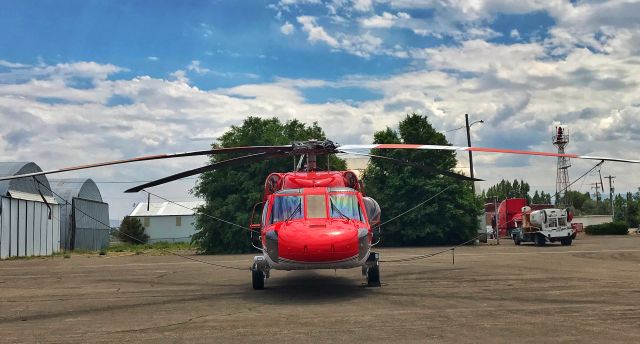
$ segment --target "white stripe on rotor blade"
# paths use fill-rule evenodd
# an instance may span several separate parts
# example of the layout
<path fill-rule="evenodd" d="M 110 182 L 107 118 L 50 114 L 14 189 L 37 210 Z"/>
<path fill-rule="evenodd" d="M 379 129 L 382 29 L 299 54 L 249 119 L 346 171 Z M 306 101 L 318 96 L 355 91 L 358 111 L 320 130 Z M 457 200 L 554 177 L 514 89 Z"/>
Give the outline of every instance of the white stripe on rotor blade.
<path fill-rule="evenodd" d="M 338 148 L 341 150 L 354 150 L 369 149 L 373 149 L 377 147 L 379 145 L 375 144 L 371 144 L 369 145 L 349 145 L 339 146 Z"/>
<path fill-rule="evenodd" d="M 418 149 L 437 150 L 467 150 L 468 148 L 469 147 L 453 146 L 433 145 L 423 145 L 417 148 Z"/>

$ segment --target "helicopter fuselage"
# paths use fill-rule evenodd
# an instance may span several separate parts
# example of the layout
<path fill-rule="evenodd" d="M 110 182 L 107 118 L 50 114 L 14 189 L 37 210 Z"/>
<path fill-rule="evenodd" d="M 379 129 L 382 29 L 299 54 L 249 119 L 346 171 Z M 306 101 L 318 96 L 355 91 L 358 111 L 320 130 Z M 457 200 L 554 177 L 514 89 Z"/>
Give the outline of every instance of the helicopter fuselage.
<path fill-rule="evenodd" d="M 252 269 L 254 273 L 254 284 L 257 279 L 258 290 L 263 284 L 259 279 L 269 277 L 270 269 L 283 270 L 333 269 L 345 269 L 361 267 L 364 275 L 374 267 L 377 274 L 377 255 L 371 253 L 374 238 L 373 227 L 380 221 L 380 208 L 374 200 L 363 195 L 363 185 L 352 171 L 313 171 L 305 172 L 273 173 L 266 180 L 265 191 L 259 223 L 251 224 L 251 228 L 260 232 L 260 248 L 263 254 L 255 257 Z M 252 219 L 257 216 L 255 207 Z"/>
<path fill-rule="evenodd" d="M 270 196 L 265 204 L 264 225 L 261 231 L 261 241 L 265 258 L 271 268 L 284 270 L 353 268 L 362 266 L 369 256 L 373 234 L 367 218 L 361 193 L 349 188 L 343 187 L 331 188 L 319 187 L 317 188 L 285 189 Z"/>

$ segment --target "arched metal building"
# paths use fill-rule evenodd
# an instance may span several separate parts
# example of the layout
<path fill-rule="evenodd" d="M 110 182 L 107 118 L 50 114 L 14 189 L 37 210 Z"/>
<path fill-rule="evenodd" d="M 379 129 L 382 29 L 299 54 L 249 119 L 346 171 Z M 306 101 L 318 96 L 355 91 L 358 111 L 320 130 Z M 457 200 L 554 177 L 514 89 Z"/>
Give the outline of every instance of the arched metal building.
<path fill-rule="evenodd" d="M 60 251 L 60 207 L 53 196 L 46 176 L 39 176 L 34 178 L 25 178 L 13 180 L 0 181 L 0 259 L 10 257 L 48 255 Z M 9 176 L 42 171 L 39 166 L 32 162 L 0 162 L 0 176 Z"/>
<path fill-rule="evenodd" d="M 52 190 L 57 201 L 61 206 L 60 224 L 61 228 L 61 245 L 68 250 L 79 249 L 95 251 L 108 247 L 110 230 L 109 221 L 109 207 L 107 203 L 103 202 L 100 191 L 94 181 L 90 179 L 57 179 L 51 181 Z"/>

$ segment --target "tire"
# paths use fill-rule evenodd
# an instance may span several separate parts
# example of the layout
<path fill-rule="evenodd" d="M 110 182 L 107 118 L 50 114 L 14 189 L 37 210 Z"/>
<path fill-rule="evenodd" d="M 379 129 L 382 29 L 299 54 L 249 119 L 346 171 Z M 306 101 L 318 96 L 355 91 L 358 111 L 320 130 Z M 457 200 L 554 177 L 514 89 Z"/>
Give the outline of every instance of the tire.
<path fill-rule="evenodd" d="M 517 237 L 515 234 L 513 237 L 513 240 L 515 245 L 520 245 L 521 243 L 521 242 Z"/>
<path fill-rule="evenodd" d="M 572 244 L 572 240 L 573 240 L 572 236 L 568 236 L 566 237 L 561 239 L 561 245 L 564 246 L 570 246 Z"/>
<path fill-rule="evenodd" d="M 541 234 L 536 234 L 534 239 L 536 247 L 537 246 L 545 246 L 546 242 L 546 238 Z"/>
<path fill-rule="evenodd" d="M 367 285 L 370 287 L 379 287 L 380 285 L 380 278 L 379 265 L 376 265 L 376 266 L 368 268 L 367 271 Z"/>
<path fill-rule="evenodd" d="M 264 289 L 265 277 L 264 272 L 256 269 L 252 271 L 252 281 L 253 289 L 255 290 L 259 290 Z"/>

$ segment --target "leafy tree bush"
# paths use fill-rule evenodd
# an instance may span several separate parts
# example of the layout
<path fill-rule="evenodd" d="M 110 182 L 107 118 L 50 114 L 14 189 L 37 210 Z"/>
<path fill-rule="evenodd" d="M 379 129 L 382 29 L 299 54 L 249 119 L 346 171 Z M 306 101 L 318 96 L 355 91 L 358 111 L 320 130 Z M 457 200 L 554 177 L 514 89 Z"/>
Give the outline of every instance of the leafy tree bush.
<path fill-rule="evenodd" d="M 619 221 L 617 222 L 613 222 L 596 225 L 587 226 L 585 229 L 585 233 L 591 235 L 628 235 L 628 225 L 624 222 Z"/>
<path fill-rule="evenodd" d="M 117 233 L 118 237 L 121 241 L 133 244 L 144 244 L 149 240 L 149 236 L 146 234 L 143 226 L 139 219 L 127 216 L 123 220 L 121 224 Z"/>
<path fill-rule="evenodd" d="M 247 227 L 254 203 L 262 201 L 265 179 L 270 173 L 291 171 L 293 162 L 289 159 L 280 158 L 203 173 L 192 191 L 196 195 L 205 199 L 206 203 L 198 211 Z M 294 119 L 283 123 L 277 118 L 264 119 L 256 117 L 249 117 L 239 126 L 234 126 L 219 138 L 219 143 L 212 147 L 228 147 L 258 145 L 285 145 L 293 142 L 314 139 L 322 140 L 326 138 L 322 129 L 315 123 L 309 126 Z M 248 231 L 199 214 L 195 224 L 197 232 L 191 239 L 206 253 L 242 253 L 255 251 L 250 244 Z M 347 167 L 345 161 L 331 156 L 330 165 L 333 170 L 343 170 Z M 242 155 L 227 154 L 210 157 L 211 163 Z M 322 161 L 319 156 L 318 166 L 323 166 Z"/>
<path fill-rule="evenodd" d="M 382 208 L 383 221 L 402 213 L 433 196 L 444 189 L 450 187 L 432 200 L 383 227 L 383 244 L 387 246 L 416 246 L 459 243 L 477 236 L 478 223 L 477 219 L 482 210 L 481 200 L 473 194 L 470 183 L 441 176 L 434 173 L 428 173 L 410 166 L 403 166 L 385 160 L 371 159 L 363 175 L 367 195 L 376 199 Z M 374 143 L 400 143 L 449 145 L 444 135 L 436 131 L 425 116 L 413 114 L 407 116 L 400 122 L 398 131 L 388 129 L 374 133 Z M 371 153 L 403 160 L 417 162 L 444 170 L 452 170 L 456 165 L 455 153 L 450 151 L 386 150 L 375 150 Z"/>

